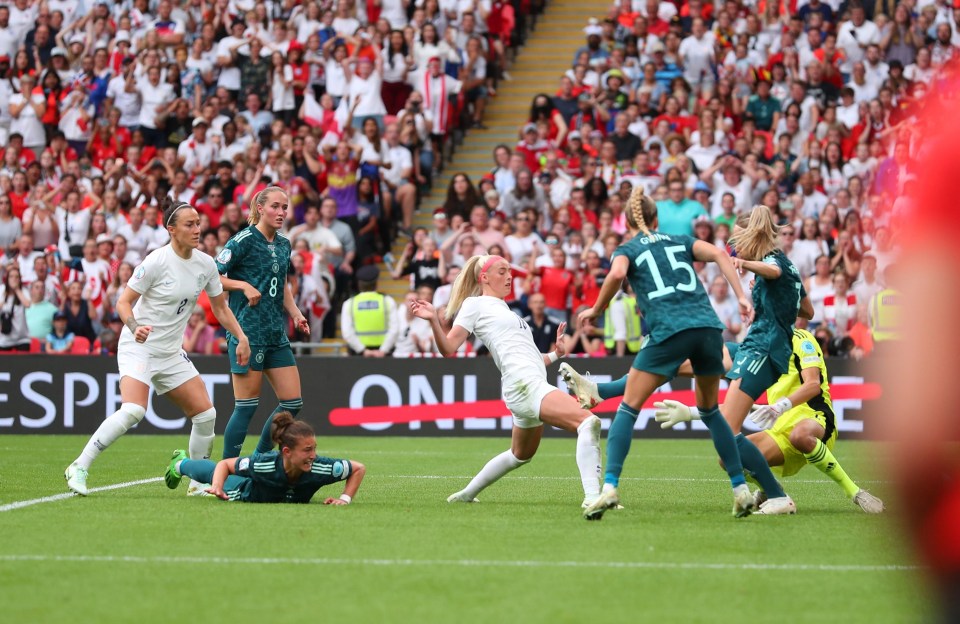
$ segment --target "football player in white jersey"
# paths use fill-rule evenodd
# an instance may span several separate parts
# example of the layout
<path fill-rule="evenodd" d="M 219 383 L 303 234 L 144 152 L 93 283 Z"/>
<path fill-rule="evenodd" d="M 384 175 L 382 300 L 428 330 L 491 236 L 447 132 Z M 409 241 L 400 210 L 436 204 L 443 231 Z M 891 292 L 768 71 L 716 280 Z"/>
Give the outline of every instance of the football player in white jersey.
<path fill-rule="evenodd" d="M 544 355 L 536 348 L 529 326 L 505 304 L 504 298 L 511 293 L 512 278 L 509 262 L 502 257 L 485 255 L 469 259 L 455 281 L 445 314 L 447 319 L 454 319 L 452 329 L 445 334 L 433 305 L 425 300 L 412 301 L 411 308 L 416 316 L 430 321 L 438 348 L 445 357 L 453 353 L 473 334 L 488 348 L 502 376 L 503 397 L 513 416 L 512 447 L 490 460 L 464 489 L 450 496 L 447 502 L 475 502 L 478 493 L 509 472 L 529 462 L 537 451 L 545 423 L 577 434 L 576 458 L 584 491 L 584 507 L 599 497 L 601 461 L 600 440 L 601 421 L 547 381 L 546 365 L 565 355 L 562 338 L 566 323 L 558 327 L 556 351 Z"/>
<path fill-rule="evenodd" d="M 223 326 L 241 340 L 236 352 L 239 363 L 245 364 L 250 354 L 249 342 L 227 304 L 215 262 L 207 255 L 197 251 L 200 233 L 200 216 L 190 204 L 166 200 L 163 221 L 170 235 L 171 242 L 150 253 L 137 268 L 117 302 L 116 309 L 125 326 L 119 339 L 117 356 L 120 379 L 121 407 L 100 425 L 79 456 L 65 471 L 68 488 L 80 495 L 87 495 L 88 470 L 99 454 L 128 430 L 145 417 L 151 383 L 157 394 L 166 394 L 192 421 L 189 448 L 190 459 L 210 458 L 214 436 L 215 410 L 199 373 L 182 348 L 185 327 L 200 294 L 204 290 L 210 299 L 214 313 Z M 193 482 L 187 494 L 200 494 L 204 489 Z"/>

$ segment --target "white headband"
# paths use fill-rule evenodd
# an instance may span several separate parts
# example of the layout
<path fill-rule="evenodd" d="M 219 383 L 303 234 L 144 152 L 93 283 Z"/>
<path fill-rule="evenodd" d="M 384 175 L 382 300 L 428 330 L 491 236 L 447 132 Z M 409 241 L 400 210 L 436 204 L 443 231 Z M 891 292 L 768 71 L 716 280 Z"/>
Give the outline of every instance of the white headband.
<path fill-rule="evenodd" d="M 172 220 L 176 213 L 177 212 L 184 207 L 190 207 L 190 204 L 185 202 L 181 202 L 174 210 L 166 220 L 165 227 L 169 227 Z"/>

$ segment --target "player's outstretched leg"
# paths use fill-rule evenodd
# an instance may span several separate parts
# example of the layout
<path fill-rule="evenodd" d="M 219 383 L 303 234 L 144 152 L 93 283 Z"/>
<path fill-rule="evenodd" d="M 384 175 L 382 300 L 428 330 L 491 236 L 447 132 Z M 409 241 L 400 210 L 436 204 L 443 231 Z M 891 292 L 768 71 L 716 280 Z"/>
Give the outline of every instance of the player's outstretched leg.
<path fill-rule="evenodd" d="M 192 417 L 192 426 L 188 446 L 190 459 L 198 460 L 211 458 L 215 434 L 214 430 L 216 417 L 216 409 L 212 407 Z M 198 482 L 192 479 L 187 490 L 187 496 L 204 495 L 209 482 Z"/>
<path fill-rule="evenodd" d="M 624 463 L 631 447 L 633 430 L 639 412 L 625 403 L 621 403 L 608 433 L 607 450 L 607 456 L 603 487 L 597 500 L 587 506 L 583 513 L 584 518 L 588 520 L 600 520 L 607 509 L 615 508 L 619 503 L 618 486 Z"/>
<path fill-rule="evenodd" d="M 234 410 L 230 417 L 223 435 L 224 444 L 223 453 L 223 459 L 236 457 L 240 455 L 249 425 L 259 405 L 259 397 L 244 399 L 236 399 Z"/>
<path fill-rule="evenodd" d="M 794 447 L 801 451 L 809 464 L 815 467 L 842 488 L 847 496 L 866 513 L 876 514 L 884 511 L 884 504 L 880 499 L 865 490 L 861 489 L 847 474 L 839 462 L 828 447 L 816 435 L 809 435 L 803 426 L 798 426 L 791 432 L 790 440 Z"/>
<path fill-rule="evenodd" d="M 736 517 L 745 517 L 755 510 L 753 496 L 746 483 L 736 440 L 729 425 L 723 417 L 717 405 L 709 408 L 698 408 L 702 420 L 709 430 L 715 448 L 729 476 L 734 493 L 734 505 L 732 513 Z"/>
<path fill-rule="evenodd" d="M 65 477 L 69 489 L 85 497 L 88 493 L 87 482 L 89 468 L 102 451 L 108 447 L 128 430 L 140 422 L 145 417 L 145 408 L 135 403 L 122 403 L 120 409 L 103 421 L 84 448 L 81 454 L 65 471 Z"/>
<path fill-rule="evenodd" d="M 576 371 L 567 363 L 563 361 L 559 368 L 559 373 L 567 387 L 569 393 L 577 399 L 581 408 L 586 409 L 591 409 L 602 401 L 597 392 L 597 384 L 586 377 L 581 375 Z"/>
<path fill-rule="evenodd" d="M 182 474 L 179 470 L 181 462 L 188 458 L 185 450 L 179 449 L 174 451 L 172 455 L 164 476 L 165 483 L 169 489 L 176 489 L 179 485 L 182 479 Z"/>
<path fill-rule="evenodd" d="M 205 483 L 211 483 L 217 462 L 210 460 L 177 459 L 175 456 L 171 461 L 168 471 L 173 476 L 178 475 L 188 477 L 198 482 Z"/>
<path fill-rule="evenodd" d="M 757 513 L 763 515 L 773 515 L 792 514 L 796 513 L 796 506 L 790 497 L 786 494 L 774 475 L 762 453 L 747 437 L 741 433 L 736 436 L 737 445 L 744 469 L 749 470 L 761 486 L 768 498 L 761 505 Z"/>
<path fill-rule="evenodd" d="M 529 459 L 523 460 L 518 459 L 511 450 L 507 450 L 488 461 L 485 465 L 464 489 L 449 496 L 446 502 L 478 502 L 476 496 L 484 489 L 508 473 L 529 462 Z"/>

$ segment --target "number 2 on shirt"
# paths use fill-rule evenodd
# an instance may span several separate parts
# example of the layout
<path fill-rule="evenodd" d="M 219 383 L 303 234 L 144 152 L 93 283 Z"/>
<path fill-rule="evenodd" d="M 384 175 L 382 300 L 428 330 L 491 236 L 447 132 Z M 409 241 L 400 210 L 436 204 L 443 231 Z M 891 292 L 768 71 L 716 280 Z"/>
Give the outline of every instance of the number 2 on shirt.
<path fill-rule="evenodd" d="M 674 271 L 680 270 L 686 272 L 689 276 L 689 282 L 678 283 L 674 286 L 667 286 L 664 281 L 651 250 L 645 251 L 635 259 L 635 264 L 639 269 L 645 262 L 649 267 L 651 275 L 657 288 L 647 293 L 647 298 L 651 300 L 671 294 L 677 290 L 685 292 L 693 292 L 696 288 L 696 275 L 689 263 L 677 258 L 676 254 L 686 250 L 681 244 L 664 248 L 671 266 Z"/>

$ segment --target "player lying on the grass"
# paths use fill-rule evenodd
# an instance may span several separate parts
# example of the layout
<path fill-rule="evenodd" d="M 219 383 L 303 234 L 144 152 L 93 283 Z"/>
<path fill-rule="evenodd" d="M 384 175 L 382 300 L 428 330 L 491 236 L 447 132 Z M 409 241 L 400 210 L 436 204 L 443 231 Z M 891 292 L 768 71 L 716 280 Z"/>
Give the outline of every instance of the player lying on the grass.
<path fill-rule="evenodd" d="M 796 330 L 793 340 L 793 352 L 789 370 L 766 392 L 771 405 L 756 407 L 750 419 L 764 426 L 774 425 L 767 431 L 756 432 L 747 437 L 761 450 L 770 467 L 781 467 L 782 477 L 792 476 L 809 463 L 838 483 L 851 500 L 867 513 L 881 513 L 884 508 L 882 501 L 856 485 L 848 476 L 831 452 L 837 436 L 826 367 L 819 345 L 812 335 L 804 330 Z M 622 396 L 627 377 L 611 382 L 598 383 L 581 376 L 564 362 L 559 373 L 582 405 L 594 406 L 603 400 Z M 699 417 L 698 409 L 671 400 L 653 404 L 658 408 L 654 416 L 664 429 Z M 726 343 L 725 348 L 725 365 L 729 367 L 738 347 L 737 343 Z M 692 377 L 692 368 L 685 362 L 678 375 Z M 758 490 L 758 504 L 765 494 Z"/>
<path fill-rule="evenodd" d="M 584 492 L 584 505 L 590 504 L 599 496 L 601 460 L 599 419 L 546 381 L 546 365 L 565 355 L 562 339 L 566 324 L 562 323 L 558 329 L 556 350 L 548 354 L 540 353 L 525 322 L 508 307 L 504 299 L 511 291 L 512 277 L 510 265 L 503 257 L 486 255 L 469 258 L 454 283 L 444 316 L 453 320 L 453 327 L 445 334 L 438 313 L 428 301 L 418 300 L 409 304 L 415 316 L 430 321 L 438 349 L 445 356 L 453 355 L 472 333 L 480 339 L 490 352 L 502 376 L 503 399 L 513 416 L 511 448 L 491 459 L 464 489 L 449 496 L 447 502 L 475 502 L 478 493 L 511 471 L 529 462 L 538 450 L 545 423 L 577 434 L 576 459 Z"/>
<path fill-rule="evenodd" d="M 736 271 L 727 254 L 714 245 L 685 236 L 667 235 L 656 232 L 658 217 L 656 204 L 643 193 L 642 187 L 635 187 L 629 199 L 625 213 L 632 238 L 614 251 L 610 272 L 605 279 L 595 306 L 579 314 L 578 322 L 582 325 L 600 316 L 627 278 L 650 331 L 628 374 L 624 395 L 608 435 L 607 462 L 601 495 L 583 514 L 587 520 L 600 520 L 606 510 L 619 505 L 618 485 L 624 462 L 630 448 L 634 424 L 643 405 L 656 389 L 674 377 L 682 363 L 689 360 L 697 380 L 696 397 L 717 452 L 725 466 L 733 489 L 734 501 L 733 514 L 738 517 L 748 515 L 754 509 L 754 500 L 746 484 L 733 432 L 718 410 L 718 392 L 720 379 L 724 372 L 722 326 L 692 268 L 693 261 L 715 262 L 735 293 L 744 320 L 750 320 L 753 310 L 741 287 Z"/>
<path fill-rule="evenodd" d="M 288 412 L 280 412 L 268 419 L 254 453 L 248 457 L 223 459 L 219 462 L 187 459 L 183 450 L 175 451 L 165 474 L 165 481 L 168 487 L 175 490 L 183 476 L 211 485 L 206 491 L 224 500 L 258 503 L 307 503 L 321 487 L 346 479 L 344 493 L 338 498 L 326 498 L 323 504 L 348 505 L 356 495 L 365 474 L 365 466 L 358 462 L 345 459 L 334 459 L 317 456 L 315 433 L 308 423 L 296 419 Z M 272 450 L 275 444 L 280 450 Z"/>
<path fill-rule="evenodd" d="M 170 236 L 170 243 L 150 253 L 136 269 L 116 304 L 116 309 L 125 326 L 119 338 L 117 360 L 120 377 L 121 406 L 100 425 L 77 459 L 66 468 L 65 475 L 69 489 L 81 495 L 87 495 L 88 470 L 99 454 L 145 417 L 151 383 L 158 395 L 164 394 L 193 421 L 188 445 L 190 458 L 210 458 L 214 437 L 215 410 L 199 373 L 182 348 L 185 328 L 198 297 L 204 290 L 209 297 L 215 317 L 238 339 L 233 365 L 246 365 L 250 355 L 250 347 L 246 336 L 227 304 L 215 263 L 208 255 L 196 251 L 200 235 L 200 218 L 196 209 L 186 203 L 164 200 L 163 222 Z M 203 493 L 200 484 L 192 483 L 188 493 Z"/>

